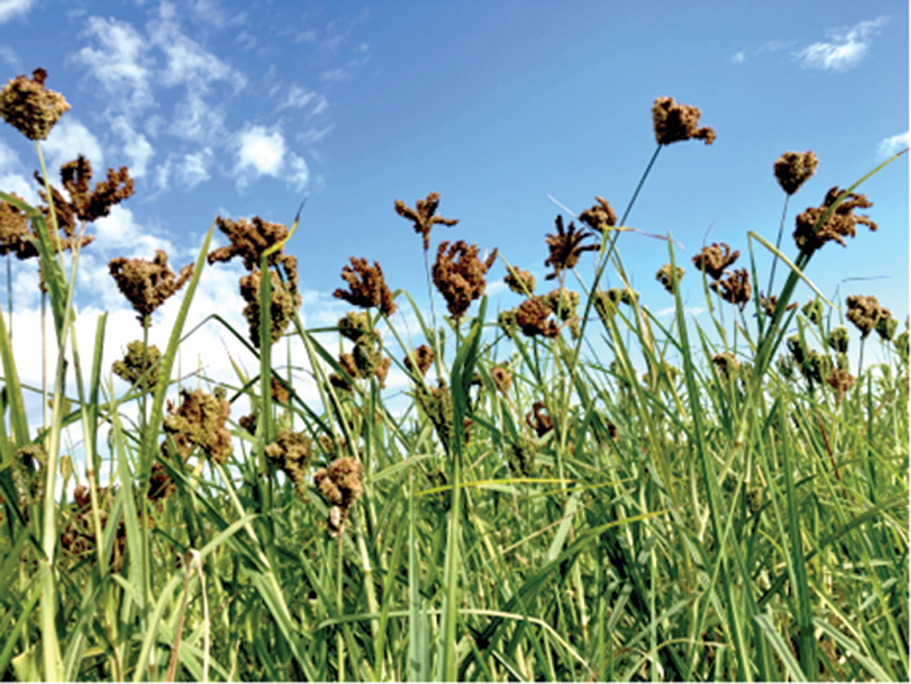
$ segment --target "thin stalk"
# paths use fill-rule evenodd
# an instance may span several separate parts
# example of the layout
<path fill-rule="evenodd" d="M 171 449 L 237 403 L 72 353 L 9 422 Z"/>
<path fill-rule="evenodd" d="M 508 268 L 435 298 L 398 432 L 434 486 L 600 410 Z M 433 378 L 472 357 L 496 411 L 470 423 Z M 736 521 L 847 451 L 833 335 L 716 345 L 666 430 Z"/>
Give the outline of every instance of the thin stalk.
<path fill-rule="evenodd" d="M 776 250 L 780 251 L 781 241 L 789 203 L 790 195 L 786 195 L 785 202 L 783 210 L 776 243 Z M 775 272 L 778 261 L 777 255 L 775 255 L 772 263 L 768 287 L 766 290 L 767 296 L 771 295 L 774 282 Z"/>

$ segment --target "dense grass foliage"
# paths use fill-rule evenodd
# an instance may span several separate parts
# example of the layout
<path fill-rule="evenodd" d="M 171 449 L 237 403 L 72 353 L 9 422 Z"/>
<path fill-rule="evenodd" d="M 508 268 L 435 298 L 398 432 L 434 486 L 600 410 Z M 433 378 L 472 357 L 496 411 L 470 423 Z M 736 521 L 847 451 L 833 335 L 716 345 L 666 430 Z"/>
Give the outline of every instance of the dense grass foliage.
<path fill-rule="evenodd" d="M 75 346 L 73 296 L 82 234 L 61 225 L 61 214 L 79 207 L 130 193 L 89 192 L 88 179 L 40 211 L 4 193 L 5 236 L 6 253 L 39 257 L 59 356 L 44 424 L 30 426 L 6 320 L 0 316 L 3 393 L 0 554 L 0 670 L 6 678 L 64 680 L 785 680 L 908 680 L 908 336 L 874 300 L 858 297 L 835 308 L 821 294 L 804 307 L 791 307 L 794 289 L 825 256 L 824 243 L 850 236 L 867 201 L 852 186 L 799 217 L 795 249 L 746 235 L 748 268 L 731 272 L 734 256 L 726 246 L 707 247 L 686 270 L 704 283 L 708 327 L 689 317 L 680 299 L 674 242 L 666 238 L 668 265 L 658 274 L 676 307 L 674 317 L 659 320 L 630 288 L 619 248 L 635 196 L 620 219 L 604 199 L 546 238 L 555 290 L 536 296 L 534 279 L 508 263 L 508 248 L 483 260 L 474 245 L 443 243 L 431 268 L 431 227 L 440 222 L 438 195 L 395 209 L 423 235 L 428 284 L 446 304 L 448 316 L 421 310 L 406 292 L 392 292 L 379 265 L 353 258 L 337 296 L 356 307 L 330 331 L 307 330 L 298 316 L 296 261 L 283 247 L 297 226 L 217 220 L 232 245 L 209 253 L 212 226 L 196 264 L 175 275 L 162 258 L 112 262 L 112 272 L 144 324 L 163 300 L 179 291 L 184 303 L 165 351 L 138 341 L 114 370 L 132 386 L 115 394 L 111 369 L 100 367 L 107 320 L 101 316 L 89 358 Z M 235 330 L 214 312 L 205 322 L 239 338 L 260 364 L 256 377 L 202 378 L 181 388 L 175 368 L 190 304 L 207 264 L 241 256 L 249 273 L 241 282 L 250 330 Z M 659 97 L 653 113 L 659 152 L 674 142 L 716 136 L 698 125 L 699 113 Z M 55 494 L 78 466 L 60 451 L 63 430 L 81 430 L 87 485 Z M 503 263 L 517 308 L 495 313 L 484 294 L 487 273 Z M 815 167 L 805 155 L 785 156 L 779 180 L 789 198 Z M 391 366 L 409 376 L 408 407 L 393 407 L 383 385 Z M 846 318 L 886 362 L 864 365 L 843 325 Z M 420 324 L 424 340 L 407 340 L 396 310 L 407 310 Z M 775 256 L 779 280 L 756 273 L 756 249 Z M 273 365 L 275 345 L 291 345 L 293 364 Z M 600 284 L 607 269 L 625 287 L 604 291 Z M 595 266 L 586 281 L 577 266 L 587 250 Z M 297 390 L 315 385 L 322 402 L 306 403 Z M 327 331 L 345 341 L 340 355 L 326 343 Z M 64 393 L 65 359 L 77 378 Z"/>

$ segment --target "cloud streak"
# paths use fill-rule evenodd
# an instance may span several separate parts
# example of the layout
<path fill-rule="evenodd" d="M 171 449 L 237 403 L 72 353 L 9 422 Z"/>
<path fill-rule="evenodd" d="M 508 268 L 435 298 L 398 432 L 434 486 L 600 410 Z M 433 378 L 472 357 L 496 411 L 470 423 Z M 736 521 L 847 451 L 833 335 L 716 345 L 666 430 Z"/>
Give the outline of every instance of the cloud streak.
<path fill-rule="evenodd" d="M 825 32 L 829 40 L 814 43 L 794 54 L 803 68 L 823 70 L 845 71 L 857 65 L 869 50 L 873 38 L 888 22 L 888 17 L 882 16 L 873 20 L 861 22 L 848 29 L 832 30 Z"/>

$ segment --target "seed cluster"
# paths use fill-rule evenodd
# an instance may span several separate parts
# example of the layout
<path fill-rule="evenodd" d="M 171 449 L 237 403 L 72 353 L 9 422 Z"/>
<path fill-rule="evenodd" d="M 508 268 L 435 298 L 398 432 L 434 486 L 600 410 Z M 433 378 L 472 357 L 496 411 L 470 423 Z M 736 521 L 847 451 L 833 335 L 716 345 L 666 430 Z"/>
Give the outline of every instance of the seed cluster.
<path fill-rule="evenodd" d="M 350 290 L 336 289 L 333 296 L 356 306 L 366 309 L 375 307 L 388 317 L 392 315 L 397 309 L 391 290 L 385 281 L 382 269 L 376 260 L 371 268 L 368 264 L 367 259 L 350 257 L 351 266 L 344 265 L 341 276 L 348 284 Z"/>
<path fill-rule="evenodd" d="M 164 418 L 163 425 L 164 430 L 173 437 L 182 459 L 186 460 L 196 446 L 201 449 L 216 463 L 225 464 L 233 450 L 230 433 L 225 425 L 230 413 L 230 404 L 225 398 L 220 399 L 197 388 L 192 394 L 186 390 L 181 391 L 182 403 L 176 409 L 169 399 L 167 406 L 169 415 Z M 161 446 L 164 449 L 166 442 Z"/>
<path fill-rule="evenodd" d="M 675 142 L 696 139 L 704 140 L 706 145 L 712 144 L 716 137 L 714 130 L 708 127 L 698 128 L 701 110 L 697 107 L 678 104 L 670 97 L 659 97 L 654 102 L 652 110 L 654 128 L 656 139 L 659 145 L 669 145 Z"/>
<path fill-rule="evenodd" d="M 834 186 L 827 193 L 822 205 L 818 207 L 810 207 L 797 216 L 796 223 L 797 227 L 793 235 L 798 248 L 805 252 L 812 252 L 822 247 L 826 242 L 833 240 L 845 247 L 844 237 L 856 237 L 856 225 L 865 225 L 873 232 L 879 228 L 868 216 L 854 214 L 855 209 L 872 207 L 872 204 L 865 195 L 853 193 L 848 194 L 823 223 L 817 226 L 826 212 L 835 204 L 842 192 L 838 186 Z"/>
<path fill-rule="evenodd" d="M 815 154 L 811 151 L 802 153 L 787 151 L 774 163 L 774 174 L 779 184 L 786 194 L 793 195 L 816 171 L 819 161 Z"/>
<path fill-rule="evenodd" d="M 440 201 L 440 193 L 430 192 L 424 200 L 417 200 L 416 209 L 411 209 L 401 200 L 395 200 L 395 211 L 400 215 L 413 221 L 415 231 L 423 236 L 423 247 L 425 252 L 429 249 L 430 239 L 430 233 L 433 225 L 440 224 L 452 227 L 458 223 L 458 219 L 448 219 L 435 215 Z"/>
<path fill-rule="evenodd" d="M 497 253 L 496 249 L 483 261 L 478 258 L 479 249 L 476 244 L 468 245 L 464 241 L 460 240 L 451 245 L 447 240 L 440 243 L 436 260 L 432 272 L 433 281 L 437 289 L 446 301 L 448 310 L 454 321 L 459 321 L 474 300 L 480 299 L 486 288 L 486 273 L 493 266 Z"/>
<path fill-rule="evenodd" d="M 364 471 L 363 464 L 355 458 L 348 456 L 343 456 L 332 461 L 328 468 L 320 468 L 314 474 L 314 483 L 323 498 L 333 505 L 330 511 L 328 522 L 330 535 L 334 538 L 338 538 L 343 530 L 344 524 L 347 519 L 350 507 L 363 495 L 363 479 Z"/>
<path fill-rule="evenodd" d="M 183 286 L 191 277 L 193 270 L 192 263 L 181 268 L 180 274 L 176 275 L 168 265 L 168 255 L 162 250 L 156 250 L 156 258 L 151 262 L 140 258 L 130 259 L 119 257 L 112 259 L 109 263 L 110 272 L 120 290 L 138 314 L 137 318 L 143 326 L 150 325 L 152 313 Z"/>
<path fill-rule="evenodd" d="M 42 68 L 37 68 L 30 79 L 23 75 L 10 79 L 0 92 L 0 116 L 29 139 L 34 141 L 46 139 L 50 131 L 59 119 L 71 107 L 62 95 L 44 87 L 48 73 Z"/>

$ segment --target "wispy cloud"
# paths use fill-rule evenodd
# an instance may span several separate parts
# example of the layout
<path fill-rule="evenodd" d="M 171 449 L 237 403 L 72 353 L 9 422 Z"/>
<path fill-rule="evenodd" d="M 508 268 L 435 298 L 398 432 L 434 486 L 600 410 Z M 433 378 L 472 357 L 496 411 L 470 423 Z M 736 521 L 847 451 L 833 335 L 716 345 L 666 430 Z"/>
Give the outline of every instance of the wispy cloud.
<path fill-rule="evenodd" d="M 908 131 L 904 133 L 889 137 L 881 141 L 878 147 L 878 153 L 880 157 L 885 158 L 892 156 L 904 148 L 908 148 L 911 143 L 911 138 Z"/>
<path fill-rule="evenodd" d="M 888 21 L 888 17 L 882 16 L 873 20 L 861 22 L 848 29 L 829 30 L 825 33 L 829 40 L 815 43 L 795 53 L 796 57 L 804 68 L 843 71 L 855 66 L 864 56 L 872 43 L 873 38 Z"/>
<path fill-rule="evenodd" d="M 55 180 L 56 170 L 63 164 L 75 159 L 81 154 L 90 160 L 97 175 L 101 175 L 104 162 L 104 156 L 101 145 L 93 133 L 77 119 L 68 116 L 62 118 L 52 131 L 42 147 L 49 160 L 47 166 L 49 175 Z"/>
<path fill-rule="evenodd" d="M 17 15 L 24 14 L 29 10 L 34 3 L 34 0 L 0 0 L 0 23 L 4 23 Z"/>
<path fill-rule="evenodd" d="M 746 60 L 746 53 L 743 51 L 739 51 L 733 55 L 730 59 L 731 62 L 736 64 L 739 63 L 744 63 Z"/>
<path fill-rule="evenodd" d="M 147 173 L 149 162 L 155 151 L 144 135 L 135 131 L 127 119 L 122 116 L 116 118 L 112 123 L 112 130 L 123 139 L 123 152 L 128 159 L 131 175 L 134 179 L 144 177 Z"/>

